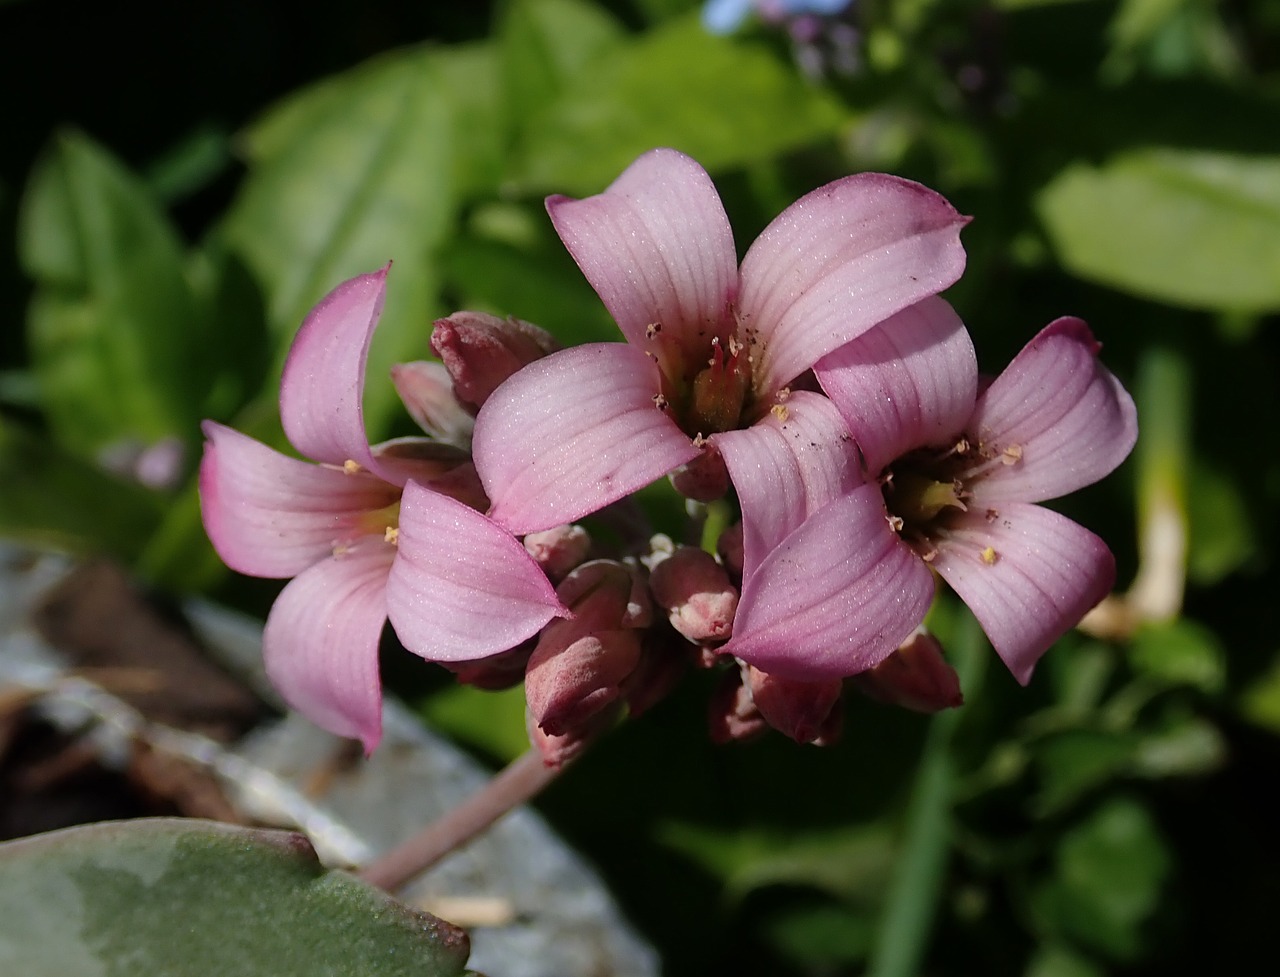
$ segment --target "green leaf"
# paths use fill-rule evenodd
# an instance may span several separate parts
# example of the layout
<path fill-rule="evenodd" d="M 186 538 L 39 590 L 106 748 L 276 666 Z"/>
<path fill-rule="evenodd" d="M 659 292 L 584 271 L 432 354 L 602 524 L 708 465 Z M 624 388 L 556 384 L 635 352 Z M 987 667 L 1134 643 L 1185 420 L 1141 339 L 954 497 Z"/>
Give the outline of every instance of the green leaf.
<path fill-rule="evenodd" d="M 1093 961 L 1067 946 L 1053 944 L 1038 948 L 1026 972 L 1025 977 L 1105 977 L 1104 973 Z"/>
<path fill-rule="evenodd" d="M 259 157 L 225 224 L 226 239 L 243 257 L 265 288 L 269 322 L 277 340 L 276 366 L 282 365 L 285 349 L 310 308 L 326 293 L 347 278 L 379 268 L 394 258 L 382 319 L 370 354 L 366 420 L 372 434 L 382 430 L 398 401 L 390 382 L 381 382 L 392 363 L 424 355 L 438 288 L 432 255 L 443 244 L 453 218 L 454 114 L 441 73 L 445 67 L 427 51 L 413 51 L 368 64 L 290 102 L 259 124 L 248 137 Z"/>
<path fill-rule="evenodd" d="M 1202 586 L 1214 585 L 1257 555 L 1259 538 L 1240 490 L 1227 474 L 1200 459 L 1191 459 L 1187 497 L 1189 524 L 1188 555 L 1188 576 Z"/>
<path fill-rule="evenodd" d="M 0 845 L 0 972 L 31 977 L 299 977 L 460 977 L 470 949 L 466 935 L 443 921 L 395 902 L 390 896 L 342 872 L 323 870 L 304 836 L 288 832 L 246 829 L 212 822 L 156 819 L 79 827 Z"/>
<path fill-rule="evenodd" d="M 1247 687 L 1241 696 L 1240 705 L 1241 714 L 1249 721 L 1280 736 L 1280 655 L 1277 655 L 1269 670 Z"/>
<path fill-rule="evenodd" d="M 641 153 L 657 146 L 671 146 L 694 156 L 708 171 L 745 166 L 831 137 L 849 120 L 846 111 L 826 90 L 807 84 L 773 49 L 748 40 L 710 36 L 694 14 L 667 23 L 586 65 L 560 99 L 530 119 L 524 142 L 517 147 L 510 176 L 521 188 L 581 194 L 598 193 Z"/>
<path fill-rule="evenodd" d="M 1215 633 L 1192 621 L 1183 619 L 1168 623 L 1146 625 L 1135 635 L 1130 652 L 1130 660 L 1135 669 L 1167 685 L 1188 685 L 1208 694 L 1220 693 L 1226 684 L 1226 655 Z"/>
<path fill-rule="evenodd" d="M 1044 928 L 1121 961 L 1134 958 L 1142 947 L 1141 925 L 1157 910 L 1162 887 L 1171 867 L 1171 858 L 1149 813 L 1135 801 L 1123 798 L 1110 800 L 1062 838 L 1056 857 L 1057 877 L 1037 892 L 1033 905 Z"/>
<path fill-rule="evenodd" d="M 183 249 L 176 233 L 138 178 L 83 135 L 64 132 L 36 167 L 23 200 L 18 243 L 23 267 L 38 282 L 27 319 L 31 353 L 50 427 L 61 444 L 89 458 L 116 442 L 133 441 L 149 444 L 171 435 L 193 440 L 207 379 L 201 367 L 206 349 L 205 324 L 185 279 Z"/>
<path fill-rule="evenodd" d="M 89 554 L 107 552 L 127 561 L 136 556 L 161 516 L 159 498 L 140 486 L 119 481 L 49 441 L 0 418 L 0 536 Z"/>
<path fill-rule="evenodd" d="M 1038 196 L 1037 209 L 1062 263 L 1075 275 L 1142 296 L 1189 307 L 1261 312 L 1280 308 L 1280 158 L 1156 148 L 1126 152 L 1097 167 L 1077 162 L 1061 172 Z"/>
<path fill-rule="evenodd" d="M 1136 774 L 1155 779 L 1176 776 L 1199 776 L 1218 770 L 1226 760 L 1227 748 L 1223 736 L 1213 725 L 1202 719 L 1189 717 L 1176 720 L 1167 728 L 1143 737 L 1134 754 L 1133 770 Z"/>
<path fill-rule="evenodd" d="M 453 685 L 430 697 L 421 707 L 420 713 L 428 725 L 471 747 L 485 751 L 505 761 L 512 760 L 528 750 L 529 742 L 525 724 L 525 699 L 523 685 L 500 691 L 488 691 L 465 685 Z"/>
<path fill-rule="evenodd" d="M 1127 773 L 1130 768 L 1135 748 L 1135 741 L 1131 735 L 1091 730 L 1076 729 L 1054 734 L 1035 746 L 1035 761 L 1041 778 L 1041 789 L 1034 800 L 1033 809 L 1038 817 L 1047 817 L 1059 812 L 1075 802 L 1086 793 L 1110 780 Z"/>

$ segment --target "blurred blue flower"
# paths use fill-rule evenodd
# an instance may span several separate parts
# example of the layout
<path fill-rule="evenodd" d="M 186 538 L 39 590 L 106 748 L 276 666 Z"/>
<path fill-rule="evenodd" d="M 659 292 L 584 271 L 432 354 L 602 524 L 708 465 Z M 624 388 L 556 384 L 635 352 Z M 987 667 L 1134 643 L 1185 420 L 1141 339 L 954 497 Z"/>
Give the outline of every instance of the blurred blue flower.
<path fill-rule="evenodd" d="M 850 5 L 853 0 L 708 0 L 702 10 L 702 21 L 708 31 L 718 34 L 727 34 L 738 28 L 753 10 L 757 10 L 764 19 L 775 22 L 794 16 L 807 14 L 834 15 Z"/>

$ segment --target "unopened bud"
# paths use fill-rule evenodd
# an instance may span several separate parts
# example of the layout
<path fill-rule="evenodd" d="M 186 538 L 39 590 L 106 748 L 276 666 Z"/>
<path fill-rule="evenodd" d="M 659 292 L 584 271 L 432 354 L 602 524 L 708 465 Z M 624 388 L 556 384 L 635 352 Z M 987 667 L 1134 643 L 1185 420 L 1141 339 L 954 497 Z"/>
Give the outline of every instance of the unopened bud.
<path fill-rule="evenodd" d="M 641 658 L 641 635 L 637 628 L 647 624 L 651 615 L 637 607 L 635 573 L 619 562 L 599 560 L 576 568 L 557 588 L 557 596 L 573 613 L 573 618 L 554 620 L 543 630 L 528 665 L 526 676 L 526 699 L 531 713 L 543 731 L 556 736 L 568 733 L 622 696 L 621 685 L 634 670 Z"/>
<path fill-rule="evenodd" d="M 651 569 L 650 589 L 657 603 L 667 612 L 670 622 L 677 631 L 693 642 L 723 641 L 731 637 L 733 620 L 737 608 L 738 593 L 729 580 L 727 572 L 711 555 L 695 547 L 681 546 Z"/>
<path fill-rule="evenodd" d="M 670 482 L 677 492 L 689 499 L 701 502 L 709 502 L 721 498 L 727 493 L 730 483 L 728 471 L 722 456 L 712 443 L 705 443 L 701 454 L 690 462 L 671 473 L 669 477 Z"/>
<path fill-rule="evenodd" d="M 622 689 L 631 717 L 640 716 L 666 696 L 676 685 L 690 665 L 692 647 L 666 629 L 650 629 L 643 634 L 641 659 L 636 668 L 623 683 Z"/>
<path fill-rule="evenodd" d="M 859 690 L 873 699 L 925 713 L 930 713 L 963 705 L 963 696 L 957 674 L 943 656 L 942 647 L 934 636 L 919 629 L 891 655 L 874 668 L 855 676 L 852 681 Z"/>
<path fill-rule="evenodd" d="M 411 418 L 427 433 L 438 440 L 463 447 L 470 445 L 474 422 L 472 414 L 465 409 L 454 394 L 452 378 L 443 364 L 429 361 L 414 361 L 392 365 L 390 372 L 393 384 Z"/>
<path fill-rule="evenodd" d="M 752 700 L 750 692 L 744 685 L 740 668 L 727 670 L 711 695 L 708 712 L 709 736 L 714 743 L 721 744 L 733 741 L 746 741 L 762 735 L 768 728 L 768 723 Z"/>
<path fill-rule="evenodd" d="M 744 539 L 742 522 L 740 521 L 731 525 L 722 532 L 716 544 L 717 553 L 730 577 L 734 582 L 741 582 L 743 574 L 744 562 Z"/>
<path fill-rule="evenodd" d="M 619 711 L 616 707 L 603 709 L 589 721 L 563 734 L 551 734 L 541 727 L 531 712 L 526 712 L 526 728 L 531 744 L 541 755 L 544 765 L 550 768 L 558 768 L 578 757 L 599 734 L 610 727 L 618 719 Z"/>
<path fill-rule="evenodd" d="M 770 725 L 800 743 L 813 743 L 821 745 L 832 742 L 838 732 L 842 716 L 839 709 L 843 684 L 840 679 L 802 681 L 784 678 L 766 673 L 752 666 L 747 666 L 747 683 L 753 702 Z"/>
<path fill-rule="evenodd" d="M 524 679 L 527 665 L 536 641 L 530 640 L 506 652 L 476 660 L 439 663 L 454 674 L 459 683 L 473 686 L 488 691 L 497 691 L 515 686 Z"/>
<path fill-rule="evenodd" d="M 436 321 L 431 341 L 432 349 L 441 358 L 452 380 L 455 396 L 466 406 L 478 411 L 495 388 L 524 366 L 560 349 L 560 345 L 551 334 L 537 326 L 519 319 L 499 317 L 485 313 L 462 311 Z"/>
<path fill-rule="evenodd" d="M 523 539 L 523 546 L 553 582 L 562 579 L 585 559 L 591 546 L 591 538 L 584 528 L 575 524 L 564 525 L 547 530 L 528 534 Z"/>

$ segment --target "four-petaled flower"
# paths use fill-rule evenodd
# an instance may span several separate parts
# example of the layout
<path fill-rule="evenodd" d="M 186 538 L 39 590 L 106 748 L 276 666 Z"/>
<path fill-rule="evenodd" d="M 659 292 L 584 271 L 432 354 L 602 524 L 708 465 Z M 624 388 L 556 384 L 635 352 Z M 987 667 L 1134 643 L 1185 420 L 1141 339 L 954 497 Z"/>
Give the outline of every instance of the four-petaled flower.
<path fill-rule="evenodd" d="M 264 659 L 269 678 L 290 705 L 333 733 L 359 738 L 371 752 L 381 736 L 381 690 L 378 669 L 378 642 L 388 615 L 405 647 L 433 661 L 469 660 L 503 651 L 536 634 L 553 617 L 567 613 L 544 575 L 517 540 L 475 510 L 487 504 L 465 450 L 424 438 L 405 438 L 370 447 L 365 433 L 361 405 L 368 347 L 383 304 L 385 269 L 340 284 L 306 317 L 282 373 L 280 408 L 285 435 L 296 449 L 319 464 L 293 459 L 220 423 L 205 422 L 206 445 L 200 472 L 201 509 L 206 529 L 221 558 L 235 570 L 258 577 L 293 578 L 272 606 L 264 634 Z"/>
<path fill-rule="evenodd" d="M 936 297 L 922 301 L 819 361 L 814 369 L 831 405 L 814 400 L 771 427 L 721 436 L 720 447 L 740 496 L 744 517 L 744 580 L 734 637 L 723 650 L 770 672 L 802 679 L 854 674 L 880 662 L 921 619 L 934 594 L 931 567 L 966 601 L 1017 680 L 1025 684 L 1041 654 L 1110 590 L 1115 574 L 1114 558 L 1101 539 L 1065 517 L 1034 503 L 1061 496 L 1105 477 L 1128 455 L 1137 437 L 1136 410 L 1127 392 L 1097 360 L 1098 343 L 1080 319 L 1060 318 L 1041 331 L 985 390 L 969 335 L 949 304 Z M 795 472 L 780 473 L 804 490 L 773 489 L 755 470 L 778 454 L 768 438 L 790 445 Z M 865 482 L 848 471 L 860 455 Z M 832 409 L 840 413 L 848 431 L 837 428 Z"/>
<path fill-rule="evenodd" d="M 515 533 L 541 530 L 582 517 L 696 460 L 683 491 L 695 498 L 713 498 L 728 486 L 713 443 L 717 434 L 757 424 L 786 406 L 789 384 L 825 355 L 889 317 L 955 282 L 965 266 L 958 233 L 967 220 L 936 193 L 910 181 L 871 172 L 843 178 L 807 194 L 774 220 L 748 250 L 739 269 L 728 219 L 709 176 L 695 161 L 673 150 L 659 148 L 640 157 L 603 194 L 580 200 L 552 196 L 546 204 L 558 233 L 629 342 L 588 344 L 556 353 L 529 365 L 497 389 L 477 416 L 473 444 L 476 466 L 492 504 L 490 517 Z"/>

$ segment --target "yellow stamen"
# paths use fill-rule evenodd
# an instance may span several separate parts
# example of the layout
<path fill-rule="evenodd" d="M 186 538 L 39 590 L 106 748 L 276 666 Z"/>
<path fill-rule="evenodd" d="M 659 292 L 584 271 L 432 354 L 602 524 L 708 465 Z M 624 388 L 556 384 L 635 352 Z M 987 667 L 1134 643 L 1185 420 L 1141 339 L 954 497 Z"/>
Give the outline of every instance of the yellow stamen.
<path fill-rule="evenodd" d="M 995 565 L 999 558 L 997 553 L 992 546 L 987 546 L 981 553 L 982 560 L 986 565 L 991 566 Z"/>

